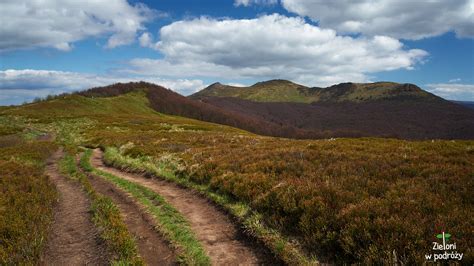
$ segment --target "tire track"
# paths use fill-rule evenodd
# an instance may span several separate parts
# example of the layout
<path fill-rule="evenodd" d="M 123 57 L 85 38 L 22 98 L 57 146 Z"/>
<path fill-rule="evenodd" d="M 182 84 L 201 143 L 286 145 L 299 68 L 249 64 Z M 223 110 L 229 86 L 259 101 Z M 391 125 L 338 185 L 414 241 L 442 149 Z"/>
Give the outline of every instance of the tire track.
<path fill-rule="evenodd" d="M 176 265 L 175 258 L 175 254 L 154 228 L 153 218 L 142 210 L 144 209 L 130 196 L 125 192 L 121 190 L 111 183 L 95 175 L 89 174 L 89 180 L 96 191 L 103 195 L 110 197 L 114 203 L 119 208 L 122 219 L 125 223 L 129 232 L 134 236 L 140 256 L 141 256 L 147 265 Z"/>
<path fill-rule="evenodd" d="M 250 243 L 228 216 L 204 198 L 196 194 L 191 190 L 181 188 L 172 183 L 161 180 L 153 179 L 147 179 L 141 176 L 123 172 L 114 168 L 105 166 L 102 161 L 102 151 L 99 149 L 95 149 L 91 161 L 92 165 L 100 170 L 105 171 L 127 180 L 132 181 L 149 188 L 159 194 L 179 211 L 189 222 L 193 231 L 204 247 L 213 265 L 263 265 L 261 264 L 273 265 L 278 264 L 270 254 L 264 249 Z"/>
<path fill-rule="evenodd" d="M 55 185 L 59 193 L 59 200 L 54 212 L 54 220 L 51 228 L 49 234 L 45 249 L 41 259 L 41 264 L 52 265 L 107 265 L 109 257 L 105 245 L 101 243 L 98 236 L 98 232 L 91 220 L 90 207 L 90 201 L 89 199 L 79 184 L 72 181 L 60 174 L 58 170 L 58 161 L 63 155 L 62 150 L 58 150 L 50 159 L 46 168 L 46 173 Z"/>

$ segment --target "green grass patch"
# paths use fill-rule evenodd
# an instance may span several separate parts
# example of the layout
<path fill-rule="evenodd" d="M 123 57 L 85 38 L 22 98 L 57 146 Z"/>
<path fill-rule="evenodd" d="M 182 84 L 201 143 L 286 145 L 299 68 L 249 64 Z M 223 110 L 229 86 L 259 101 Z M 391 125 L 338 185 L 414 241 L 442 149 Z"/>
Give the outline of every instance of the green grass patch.
<path fill-rule="evenodd" d="M 136 244 L 134 240 L 120 216 L 120 211 L 110 198 L 95 192 L 86 175 L 79 170 L 73 156 L 66 154 L 60 162 L 60 170 L 69 177 L 80 182 L 84 189 L 92 200 L 91 204 L 92 218 L 94 223 L 99 229 L 101 237 L 107 244 L 113 255 L 113 259 L 112 264 L 117 265 L 144 265 L 143 261 L 140 257 L 137 250 Z"/>
<path fill-rule="evenodd" d="M 158 225 L 158 229 L 174 246 L 178 252 L 178 261 L 183 264 L 190 265 L 210 265 L 210 258 L 206 255 L 202 246 L 196 238 L 185 218 L 158 194 L 145 187 L 121 178 L 109 173 L 93 168 L 89 163 L 91 152 L 89 149 L 84 155 L 81 161 L 81 165 L 86 169 L 91 170 L 95 174 L 99 175 L 110 181 L 129 193 L 145 206 L 148 212 L 155 218 Z"/>
<path fill-rule="evenodd" d="M 277 231 L 266 226 L 261 215 L 253 210 L 245 203 L 238 201 L 227 195 L 215 192 L 208 184 L 198 184 L 187 178 L 178 177 L 170 168 L 175 167 L 168 167 L 162 163 L 158 165 L 152 160 L 145 156 L 138 158 L 133 158 L 121 155 L 118 149 L 111 147 L 106 149 L 104 156 L 104 161 L 108 164 L 121 169 L 132 172 L 145 173 L 171 181 L 185 187 L 192 188 L 222 207 L 232 215 L 244 226 L 246 232 L 265 244 L 274 254 L 286 263 L 290 265 L 314 265 L 319 263 L 316 259 L 305 256 L 303 252 L 294 244 Z"/>
<path fill-rule="evenodd" d="M 25 124 L 24 120 L 18 117 L 14 116 L 8 116 L 1 114 L 0 115 L 0 136 L 9 135 L 18 133 L 22 131 L 25 125 Z"/>

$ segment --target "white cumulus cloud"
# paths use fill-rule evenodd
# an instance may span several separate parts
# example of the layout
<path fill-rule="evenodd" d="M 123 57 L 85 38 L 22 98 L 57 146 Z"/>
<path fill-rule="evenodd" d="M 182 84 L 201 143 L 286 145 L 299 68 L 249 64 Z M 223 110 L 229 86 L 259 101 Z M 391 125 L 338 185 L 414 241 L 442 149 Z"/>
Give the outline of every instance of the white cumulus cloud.
<path fill-rule="evenodd" d="M 254 4 L 259 5 L 273 5 L 278 3 L 278 0 L 235 0 L 234 3 L 235 6 L 249 6 Z"/>
<path fill-rule="evenodd" d="M 154 83 L 173 90 L 181 94 L 188 95 L 206 87 L 202 80 L 194 79 L 165 79 L 154 76 L 138 76 L 124 77 L 121 75 L 108 74 L 110 75 L 103 75 L 62 71 L 26 69 L 9 69 L 0 71 L 0 105 L 14 104 L 18 104 L 26 101 L 30 101 L 36 97 L 44 97 L 50 94 L 57 94 L 65 92 L 71 92 L 86 89 L 93 87 L 109 85 L 116 82 L 144 81 Z"/>
<path fill-rule="evenodd" d="M 452 100 L 465 101 L 474 101 L 474 84 L 469 84 L 447 83 L 440 83 L 436 84 L 427 84 L 427 90 L 441 97 Z"/>
<path fill-rule="evenodd" d="M 131 69 L 124 70 L 137 74 L 150 74 L 162 76 L 183 77 L 212 77 L 222 79 L 260 79 L 281 78 L 293 80 L 311 86 L 322 86 L 347 81 L 361 82 L 367 81 L 370 73 L 400 69 L 411 69 L 427 55 L 426 51 L 415 49 L 406 49 L 398 40 L 385 36 L 363 37 L 357 38 L 339 35 L 333 30 L 321 28 L 307 23 L 301 18 L 273 14 L 251 19 L 218 19 L 203 17 L 190 20 L 177 21 L 160 29 L 160 41 L 146 45 L 159 51 L 164 55 L 164 59 L 135 58 L 129 62 Z"/>
<path fill-rule="evenodd" d="M 320 26 L 334 29 L 339 32 L 354 33 L 361 33 L 369 36 L 380 35 L 387 35 L 395 38 L 412 39 L 420 39 L 439 35 L 449 31 L 455 31 L 459 37 L 474 37 L 474 0 L 453 0 L 449 1 L 437 0 L 431 1 L 423 0 L 419 1 L 381 0 L 376 1 L 370 0 L 333 0 L 329 1 L 313 0 L 281 0 L 282 5 L 289 11 L 302 16 L 308 16 L 313 20 L 319 22 Z"/>
<path fill-rule="evenodd" d="M 141 3 L 131 5 L 125 0 L 114 0 L 102 1 L 86 0 L 82 1 L 72 0 L 63 0 L 59 1 L 51 0 L 3 0 L 0 6 L 0 51 L 40 47 L 51 47 L 61 50 L 70 50 L 74 42 L 92 37 L 108 37 L 106 47 L 111 48 L 128 44 L 134 41 L 138 32 L 145 29 L 144 24 L 160 14 Z"/>
<path fill-rule="evenodd" d="M 139 42 L 140 46 L 145 47 L 150 47 L 152 43 L 152 38 L 150 33 L 148 32 L 144 32 L 139 38 Z"/>

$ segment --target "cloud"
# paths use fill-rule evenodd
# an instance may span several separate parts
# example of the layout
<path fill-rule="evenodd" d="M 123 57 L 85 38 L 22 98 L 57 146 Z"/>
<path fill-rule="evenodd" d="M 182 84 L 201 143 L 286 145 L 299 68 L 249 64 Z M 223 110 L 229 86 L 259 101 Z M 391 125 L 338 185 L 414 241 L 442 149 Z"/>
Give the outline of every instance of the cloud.
<path fill-rule="evenodd" d="M 98 86 L 111 85 L 109 84 L 120 82 L 141 81 L 145 81 L 157 84 L 173 90 L 179 93 L 186 95 L 196 92 L 206 86 L 202 80 L 194 79 L 165 79 L 154 76 L 139 76 L 123 77 L 123 75 L 102 75 L 62 71 L 23 69 L 21 70 L 9 69 L 0 72 L 0 105 L 11 104 L 18 104 L 26 101 L 30 101 L 36 97 L 44 97 L 50 94 L 59 94 L 65 92 L 72 92 Z"/>
<path fill-rule="evenodd" d="M 226 83 L 226 85 L 237 87 L 245 87 L 249 86 L 241 83 L 229 82 L 231 83 Z"/>
<path fill-rule="evenodd" d="M 132 43 L 135 39 L 138 32 L 145 29 L 144 24 L 153 18 L 162 14 L 149 8 L 145 5 L 140 3 L 132 5 L 125 0 L 96 1 L 90 0 L 79 1 L 69 0 L 56 1 L 52 0 L 35 1 L 13 0 L 3 0 L 0 9 L 1 22 L 0 27 L 0 51 L 5 51 L 38 47 L 51 47 L 65 51 L 71 50 L 74 42 L 91 37 L 108 37 L 106 47 L 111 48 Z"/>
<path fill-rule="evenodd" d="M 278 0 L 235 0 L 234 2 L 234 6 L 243 6 L 258 5 L 273 5 L 278 3 Z"/>
<path fill-rule="evenodd" d="M 146 32 L 139 37 L 139 42 L 140 46 L 145 47 L 150 47 L 152 43 L 152 37 L 150 33 Z"/>
<path fill-rule="evenodd" d="M 377 1 L 369 0 L 360 0 L 356 1 L 342 0 L 323 1 L 315 0 L 281 0 L 282 5 L 289 11 L 302 16 L 308 16 L 313 20 L 319 22 L 320 26 L 334 29 L 339 32 L 352 33 L 361 33 L 368 36 L 385 35 L 396 38 L 411 39 L 415 40 L 440 35 L 449 31 L 455 31 L 458 37 L 474 37 L 474 1 L 470 0 L 434 1 L 416 1 L 382 0 Z"/>
<path fill-rule="evenodd" d="M 474 84 L 467 84 L 445 83 L 440 83 L 436 84 L 427 84 L 427 90 L 441 97 L 452 100 L 467 101 L 474 101 Z"/>
<path fill-rule="evenodd" d="M 455 79 L 451 79 L 447 82 L 452 83 L 457 83 L 461 81 L 461 78 L 453 78 Z"/>
<path fill-rule="evenodd" d="M 144 32 L 139 38 L 139 43 L 141 47 L 151 48 L 152 49 L 157 50 L 156 44 L 153 40 L 153 35 L 148 32 Z"/>
<path fill-rule="evenodd" d="M 361 82 L 369 80 L 367 74 L 398 69 L 411 69 L 427 55 L 426 51 L 415 49 L 407 50 L 399 40 L 384 36 L 364 37 L 355 38 L 337 35 L 334 30 L 325 29 L 306 23 L 304 19 L 273 14 L 251 19 L 216 19 L 205 17 L 189 20 L 177 21 L 160 29 L 160 42 L 147 44 L 164 55 L 164 59 L 135 58 L 129 62 L 131 68 L 122 71 L 131 73 L 175 77 L 210 77 L 222 79 L 262 79 L 281 78 L 293 80 L 311 86 L 322 86 L 347 81 Z"/>

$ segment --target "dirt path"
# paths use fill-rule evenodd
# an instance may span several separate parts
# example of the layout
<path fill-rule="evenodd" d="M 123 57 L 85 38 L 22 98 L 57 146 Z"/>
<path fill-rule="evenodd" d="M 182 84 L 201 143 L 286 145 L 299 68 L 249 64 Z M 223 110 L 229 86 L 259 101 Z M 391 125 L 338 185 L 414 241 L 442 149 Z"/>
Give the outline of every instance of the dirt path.
<path fill-rule="evenodd" d="M 175 265 L 175 254 L 162 239 L 159 234 L 154 228 L 154 222 L 150 215 L 143 210 L 140 205 L 135 202 L 132 197 L 128 196 L 125 192 L 116 187 L 108 181 L 94 175 L 90 175 L 89 180 L 96 191 L 111 198 L 120 210 L 121 216 L 129 231 L 135 238 L 140 256 L 141 256 L 147 265 Z"/>
<path fill-rule="evenodd" d="M 277 264 L 269 254 L 265 250 L 250 243 L 229 218 L 229 217 L 205 199 L 196 194 L 190 190 L 181 188 L 172 183 L 156 179 L 147 179 L 141 176 L 127 173 L 118 170 L 104 165 L 102 161 L 102 153 L 99 149 L 95 149 L 92 158 L 92 165 L 101 170 L 106 171 L 120 177 L 140 184 L 153 190 L 162 196 L 181 213 L 189 222 L 198 239 L 203 245 L 213 265 L 260 265 L 264 264 L 273 265 Z"/>
<path fill-rule="evenodd" d="M 100 243 L 97 231 L 91 220 L 90 213 L 90 202 L 80 185 L 59 174 L 57 162 L 63 155 L 63 151 L 58 151 L 50 159 L 46 168 L 46 173 L 55 185 L 59 193 L 59 202 L 55 208 L 54 219 L 52 226 L 41 262 L 47 265 L 82 265 L 86 264 L 95 265 L 106 265 L 108 261 L 108 255 L 106 251 L 106 247 Z"/>

